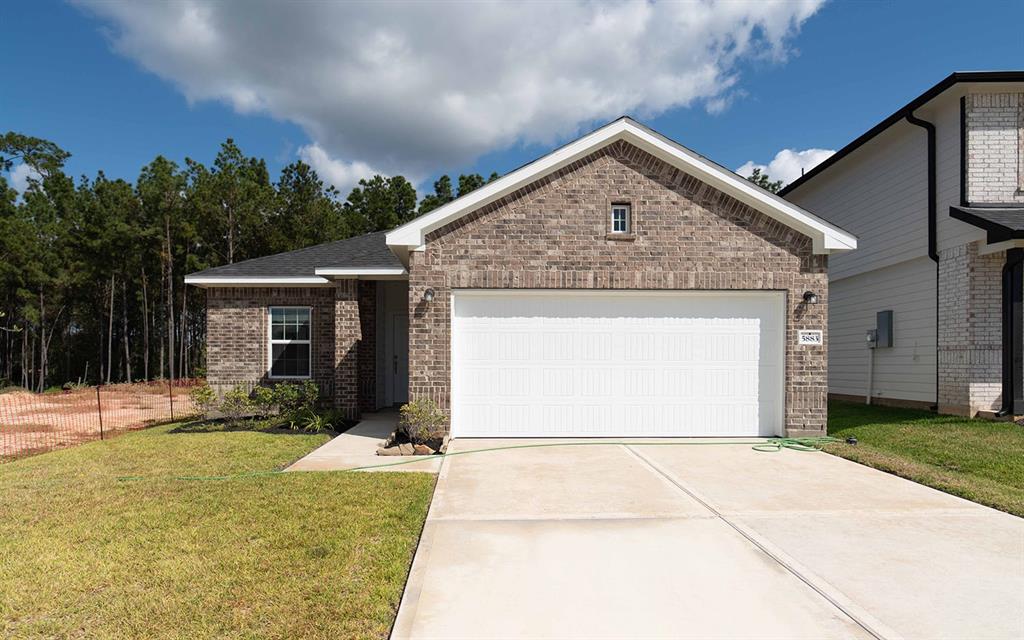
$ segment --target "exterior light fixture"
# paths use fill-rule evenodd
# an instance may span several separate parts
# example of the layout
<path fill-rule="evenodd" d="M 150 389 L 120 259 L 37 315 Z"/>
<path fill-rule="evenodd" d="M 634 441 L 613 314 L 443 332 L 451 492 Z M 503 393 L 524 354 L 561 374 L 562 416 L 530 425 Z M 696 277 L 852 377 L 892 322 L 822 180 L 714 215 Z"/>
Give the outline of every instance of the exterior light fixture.
<path fill-rule="evenodd" d="M 435 294 L 434 290 L 431 288 L 427 288 L 423 294 L 423 300 L 428 303 L 432 302 L 434 300 Z"/>
<path fill-rule="evenodd" d="M 807 304 L 817 304 L 819 299 L 817 294 L 811 291 L 806 291 L 803 295 L 803 301 Z"/>

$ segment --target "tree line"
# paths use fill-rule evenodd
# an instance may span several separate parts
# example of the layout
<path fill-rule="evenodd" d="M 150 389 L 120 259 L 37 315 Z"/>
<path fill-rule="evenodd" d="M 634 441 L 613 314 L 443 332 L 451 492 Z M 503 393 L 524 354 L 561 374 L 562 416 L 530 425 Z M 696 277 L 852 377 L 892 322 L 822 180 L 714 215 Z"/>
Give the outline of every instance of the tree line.
<path fill-rule="evenodd" d="M 39 391 L 68 383 L 106 383 L 199 376 L 205 371 L 205 312 L 203 296 L 182 283 L 185 273 L 395 227 L 499 177 L 474 174 L 438 178 L 432 192 L 419 199 L 413 185 L 402 176 L 365 178 L 343 199 L 337 189 L 324 183 L 312 167 L 298 160 L 284 167 L 274 181 L 263 159 L 248 156 L 229 138 L 209 166 L 188 158 L 182 165 L 160 155 L 141 169 L 134 182 L 108 178 L 103 172 L 74 179 L 63 170 L 70 154 L 51 141 L 12 132 L 0 136 L 0 387 L 15 385 Z M 2 175 L 21 163 L 31 169 L 27 188 L 20 195 Z"/>

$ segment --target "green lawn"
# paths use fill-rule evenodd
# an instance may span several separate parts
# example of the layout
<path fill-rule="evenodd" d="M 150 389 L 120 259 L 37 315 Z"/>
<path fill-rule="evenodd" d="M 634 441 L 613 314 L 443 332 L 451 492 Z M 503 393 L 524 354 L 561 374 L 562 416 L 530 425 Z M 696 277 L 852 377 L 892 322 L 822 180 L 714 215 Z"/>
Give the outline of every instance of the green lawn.
<path fill-rule="evenodd" d="M 244 432 L 181 433 L 164 426 L 0 465 L 0 638 L 381 638 L 389 632 L 430 499 L 435 478 L 426 474 L 298 473 L 239 478 L 223 481 L 182 481 L 167 476 L 228 474 L 279 469 L 326 441 L 326 436 Z M 135 475 L 158 479 L 124 482 L 117 478 Z"/>
<path fill-rule="evenodd" d="M 860 441 L 857 446 L 831 445 L 826 449 L 832 453 L 1019 516 L 1024 516 L 1024 427 L 1012 423 L 934 415 L 930 412 L 834 401 L 829 404 L 829 435 L 845 439 L 853 434 Z"/>

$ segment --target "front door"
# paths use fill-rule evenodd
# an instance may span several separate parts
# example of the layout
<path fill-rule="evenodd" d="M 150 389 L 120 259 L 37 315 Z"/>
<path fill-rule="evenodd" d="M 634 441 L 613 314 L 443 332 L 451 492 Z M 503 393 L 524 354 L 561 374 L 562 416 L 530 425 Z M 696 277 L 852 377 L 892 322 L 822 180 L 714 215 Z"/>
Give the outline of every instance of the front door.
<path fill-rule="evenodd" d="M 390 328 L 390 339 L 388 343 L 386 385 L 388 405 L 405 404 L 408 400 L 408 315 L 404 313 L 391 313 L 388 319 L 388 324 Z"/>

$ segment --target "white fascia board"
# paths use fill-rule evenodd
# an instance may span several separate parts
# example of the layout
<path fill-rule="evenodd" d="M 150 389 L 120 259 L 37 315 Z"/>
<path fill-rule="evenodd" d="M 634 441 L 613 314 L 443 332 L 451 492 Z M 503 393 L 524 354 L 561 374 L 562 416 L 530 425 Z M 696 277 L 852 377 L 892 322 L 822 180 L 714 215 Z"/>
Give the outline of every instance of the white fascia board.
<path fill-rule="evenodd" d="M 828 253 L 855 249 L 857 245 L 856 237 L 789 202 L 756 186 L 744 178 L 697 155 L 666 138 L 644 128 L 632 125 L 622 137 L 627 141 L 647 151 L 759 211 L 813 238 L 815 253 Z"/>
<path fill-rule="evenodd" d="M 317 276 L 336 276 L 347 277 L 370 276 L 399 276 L 408 274 L 406 269 L 400 267 L 386 268 L 327 268 L 316 268 L 314 272 Z"/>
<path fill-rule="evenodd" d="M 510 193 L 591 153 L 596 149 L 621 139 L 631 143 L 756 209 L 810 237 L 815 253 L 824 254 L 855 249 L 857 245 L 856 237 L 776 195 L 764 191 L 738 175 L 695 154 L 674 142 L 624 117 L 527 165 L 500 179 L 406 224 L 388 233 L 386 239 L 387 245 L 414 248 L 423 245 L 426 234 Z"/>
<path fill-rule="evenodd" d="M 329 285 L 330 281 L 326 278 L 315 276 L 275 277 L 245 277 L 185 276 L 184 283 L 202 287 L 228 287 L 251 286 L 308 286 Z"/>

